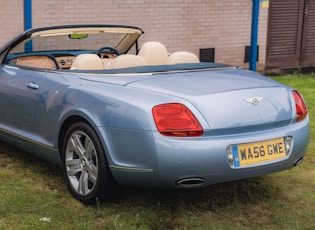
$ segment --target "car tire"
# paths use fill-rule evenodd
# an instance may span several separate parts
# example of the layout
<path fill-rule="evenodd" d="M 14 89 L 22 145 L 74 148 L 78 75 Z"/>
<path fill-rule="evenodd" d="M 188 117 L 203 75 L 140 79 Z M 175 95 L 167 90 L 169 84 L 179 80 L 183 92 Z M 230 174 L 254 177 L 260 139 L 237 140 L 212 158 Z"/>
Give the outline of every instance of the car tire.
<path fill-rule="evenodd" d="M 84 122 L 79 122 L 70 126 L 66 133 L 62 148 L 63 168 L 65 179 L 70 192 L 76 198 L 84 204 L 90 204 L 101 203 L 112 200 L 114 193 L 115 183 L 109 169 L 105 153 L 100 140 L 92 127 Z"/>

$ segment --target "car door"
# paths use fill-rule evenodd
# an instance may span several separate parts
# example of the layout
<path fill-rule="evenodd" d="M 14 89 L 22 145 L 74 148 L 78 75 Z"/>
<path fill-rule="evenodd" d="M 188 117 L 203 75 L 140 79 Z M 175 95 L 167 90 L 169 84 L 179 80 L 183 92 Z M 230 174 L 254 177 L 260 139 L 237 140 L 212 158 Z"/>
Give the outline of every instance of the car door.
<path fill-rule="evenodd" d="M 4 131 L 16 134 L 22 137 L 30 138 L 33 130 L 35 119 L 34 121 L 36 107 L 39 96 L 39 91 L 45 76 L 45 72 L 23 69 L 6 65 L 0 67 L 0 104 L 1 108 L 0 115 L 0 128 Z"/>

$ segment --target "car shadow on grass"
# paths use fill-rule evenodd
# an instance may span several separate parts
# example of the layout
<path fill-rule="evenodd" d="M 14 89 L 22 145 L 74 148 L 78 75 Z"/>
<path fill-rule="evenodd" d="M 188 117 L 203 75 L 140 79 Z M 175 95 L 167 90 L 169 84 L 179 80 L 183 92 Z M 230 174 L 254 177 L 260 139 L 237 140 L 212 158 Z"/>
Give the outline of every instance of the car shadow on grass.
<path fill-rule="evenodd" d="M 190 190 L 164 190 L 124 187 L 122 187 L 119 199 L 110 204 L 105 204 L 101 205 L 105 210 L 108 206 L 121 216 L 129 216 L 132 212 L 134 216 L 143 216 L 133 224 L 137 227 L 148 226 L 152 229 L 169 229 L 194 228 L 198 226 L 198 222 L 187 227 L 187 223 L 185 220 L 195 216 L 198 220 L 210 218 L 202 221 L 211 221 L 211 218 L 218 220 L 222 217 L 224 219 L 235 218 L 239 215 L 242 216 L 253 215 L 257 209 L 262 213 L 269 209 L 268 205 L 277 199 L 281 191 L 280 187 L 275 183 L 273 183 L 272 177 L 267 176 L 255 178 L 212 185 L 205 188 Z"/>
<path fill-rule="evenodd" d="M 174 208 L 184 205 L 186 210 L 193 209 L 197 206 L 199 210 L 216 210 L 225 207 L 231 206 L 237 203 L 248 204 L 253 204 L 272 199 L 275 193 L 281 192 L 279 186 L 272 184 L 272 179 L 268 176 L 261 177 L 243 180 L 211 185 L 207 187 L 203 188 L 187 190 L 164 190 L 128 187 L 122 187 L 120 197 L 115 203 L 121 203 L 128 202 L 141 205 L 141 203 L 151 204 L 153 209 L 157 206 L 164 205 L 165 207 Z"/>

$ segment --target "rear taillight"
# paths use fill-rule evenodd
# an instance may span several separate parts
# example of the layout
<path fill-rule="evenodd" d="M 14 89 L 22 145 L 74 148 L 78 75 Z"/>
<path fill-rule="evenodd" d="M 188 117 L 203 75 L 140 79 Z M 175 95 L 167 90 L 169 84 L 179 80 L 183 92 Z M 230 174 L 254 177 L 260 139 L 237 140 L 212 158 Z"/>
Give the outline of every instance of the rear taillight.
<path fill-rule="evenodd" d="M 198 136 L 203 136 L 203 130 L 201 126 L 196 118 L 193 114 L 185 105 L 177 103 L 170 103 L 168 104 L 163 104 L 155 106 L 152 110 L 155 123 L 159 132 L 164 135 L 169 136 L 191 137 Z"/>
<path fill-rule="evenodd" d="M 307 115 L 307 108 L 303 98 L 299 92 L 294 90 L 295 91 L 292 91 L 295 102 L 296 108 L 296 121 L 298 122 L 304 119 Z"/>

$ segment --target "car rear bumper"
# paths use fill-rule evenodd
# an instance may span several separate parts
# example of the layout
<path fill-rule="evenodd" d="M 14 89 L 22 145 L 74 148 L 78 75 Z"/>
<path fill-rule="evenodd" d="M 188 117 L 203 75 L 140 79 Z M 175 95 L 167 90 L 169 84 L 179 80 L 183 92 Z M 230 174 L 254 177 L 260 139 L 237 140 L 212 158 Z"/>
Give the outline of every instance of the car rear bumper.
<path fill-rule="evenodd" d="M 110 130 L 110 134 L 120 138 L 119 143 L 113 143 L 107 151 L 112 151 L 109 155 L 109 162 L 112 173 L 117 182 L 121 184 L 160 188 L 179 188 L 202 187 L 217 183 L 255 177 L 288 169 L 290 169 L 299 163 L 306 151 L 309 139 L 309 129 L 308 118 L 307 120 L 283 128 L 279 128 L 272 130 L 244 134 L 215 136 L 207 135 L 196 138 L 172 138 L 163 136 L 156 132 L 127 131 L 117 130 Z M 235 167 L 230 164 L 227 154 L 227 146 L 242 143 L 247 143 L 273 139 L 285 136 L 291 136 L 293 141 L 291 150 L 285 158 L 269 161 L 241 167 Z"/>

